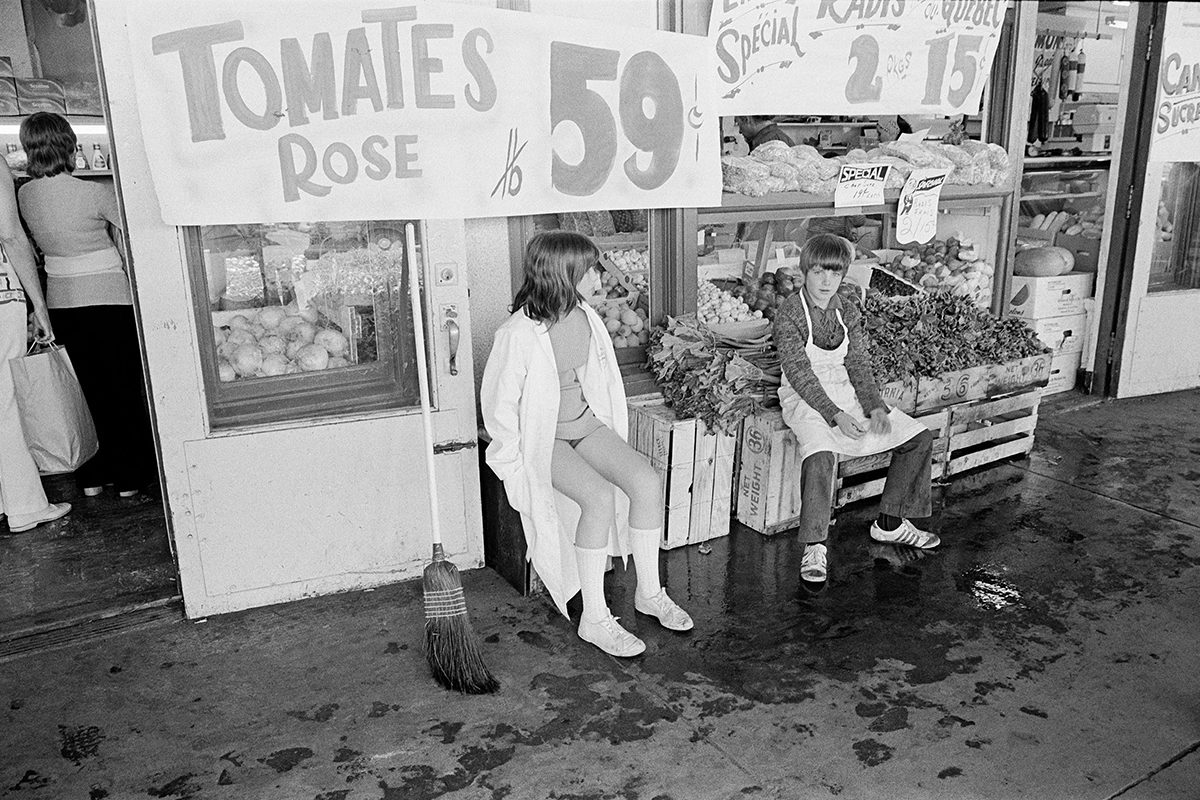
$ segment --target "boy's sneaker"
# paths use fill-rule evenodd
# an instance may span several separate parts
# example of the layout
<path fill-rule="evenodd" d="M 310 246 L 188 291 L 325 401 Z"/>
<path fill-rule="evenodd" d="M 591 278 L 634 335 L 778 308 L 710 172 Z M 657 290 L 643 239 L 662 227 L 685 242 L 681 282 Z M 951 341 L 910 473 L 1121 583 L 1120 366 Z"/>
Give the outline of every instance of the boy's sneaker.
<path fill-rule="evenodd" d="M 872 523 L 870 530 L 870 537 L 876 541 L 894 544 L 898 544 L 925 549 L 931 549 L 936 547 L 940 544 L 940 540 L 935 534 L 921 530 L 914 525 L 907 519 L 902 519 L 901 523 L 894 531 L 886 531 L 879 527 L 878 521 Z"/>
<path fill-rule="evenodd" d="M 581 619 L 578 630 L 578 634 L 580 638 L 596 646 L 608 654 L 618 657 L 631 657 L 641 654 L 645 649 L 644 642 L 618 624 L 616 618 L 610 614 L 598 621 L 592 622 Z"/>
<path fill-rule="evenodd" d="M 665 589 L 661 589 L 656 595 L 648 599 L 643 598 L 635 592 L 635 611 L 656 617 L 662 626 L 670 630 L 679 631 L 691 630 L 694 626 L 692 618 L 668 596 Z"/>
<path fill-rule="evenodd" d="M 800 573 L 802 580 L 811 583 L 820 583 L 827 580 L 827 546 L 822 543 L 806 545 L 802 559 Z"/>

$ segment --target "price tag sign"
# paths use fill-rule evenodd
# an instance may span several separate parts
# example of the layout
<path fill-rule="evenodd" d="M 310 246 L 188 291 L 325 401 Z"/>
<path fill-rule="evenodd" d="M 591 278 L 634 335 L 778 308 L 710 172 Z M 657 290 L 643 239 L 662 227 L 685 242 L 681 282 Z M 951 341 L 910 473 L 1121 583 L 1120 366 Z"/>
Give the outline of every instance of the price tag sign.
<path fill-rule="evenodd" d="M 896 225 L 896 240 L 901 244 L 912 242 L 924 243 L 929 241 L 936 235 L 938 206 L 942 187 L 949 173 L 947 169 L 933 168 L 919 168 L 912 171 L 901 190 L 898 202 L 898 211 Z"/>
<path fill-rule="evenodd" d="M 708 37 L 715 72 L 719 115 L 775 114 L 897 114 L 952 115 L 977 112 L 997 47 L 1009 0 L 713 0 Z"/>
<path fill-rule="evenodd" d="M 707 47 L 702 37 L 455 3 L 423 2 L 390 6 L 343 0 L 261 0 L 251 4 L 238 0 L 109 0 L 105 11 L 125 16 L 130 70 L 150 168 L 164 221 L 172 225 L 353 219 L 458 218 L 628 208 L 719 206 L 721 197 L 720 134 L 712 103 Z"/>
<path fill-rule="evenodd" d="M 891 166 L 887 164 L 864 164 L 842 165 L 834 193 L 834 207 L 881 206 L 884 202 L 884 187 L 886 178 Z"/>

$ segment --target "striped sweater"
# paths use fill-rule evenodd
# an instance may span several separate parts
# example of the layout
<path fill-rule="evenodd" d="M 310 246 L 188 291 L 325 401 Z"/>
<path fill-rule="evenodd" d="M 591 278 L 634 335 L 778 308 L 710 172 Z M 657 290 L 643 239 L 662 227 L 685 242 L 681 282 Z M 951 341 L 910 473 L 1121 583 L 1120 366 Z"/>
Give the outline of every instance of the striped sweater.
<path fill-rule="evenodd" d="M 801 302 L 806 304 L 813 322 L 813 342 L 822 349 L 833 350 L 841 345 L 844 334 L 835 312 L 840 309 L 849 335 L 849 344 L 844 364 L 858 400 L 866 417 L 877 408 L 887 409 L 871 371 L 868 343 L 862 309 L 854 289 L 848 286 L 831 298 L 826 309 L 815 307 L 803 291 L 796 291 L 780 306 L 774 320 L 774 337 L 784 371 L 792 387 L 803 400 L 823 417 L 830 426 L 835 425 L 834 418 L 841 410 L 829 397 L 817 379 L 805 349 L 809 332 Z"/>

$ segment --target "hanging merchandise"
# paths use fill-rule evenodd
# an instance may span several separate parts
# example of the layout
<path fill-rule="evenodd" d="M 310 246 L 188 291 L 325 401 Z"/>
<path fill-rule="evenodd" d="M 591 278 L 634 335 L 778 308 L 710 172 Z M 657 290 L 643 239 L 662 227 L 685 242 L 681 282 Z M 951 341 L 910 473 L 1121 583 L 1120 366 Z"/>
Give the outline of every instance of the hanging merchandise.
<path fill-rule="evenodd" d="M 1069 98 L 1076 68 L 1076 64 L 1065 49 L 1059 60 L 1060 67 L 1058 99 L 1065 100 Z"/>
<path fill-rule="evenodd" d="M 1084 77 L 1086 66 L 1086 55 L 1083 50 L 1083 41 L 1081 38 L 1075 58 L 1075 62 L 1076 68 L 1072 87 L 1073 99 L 1078 100 L 1080 95 L 1083 91 Z"/>
<path fill-rule="evenodd" d="M 1049 137 L 1049 95 L 1041 81 L 1031 92 L 1031 106 L 1027 137 L 1027 142 L 1045 142 Z"/>

